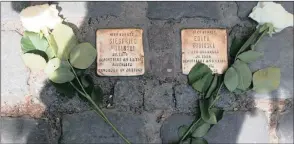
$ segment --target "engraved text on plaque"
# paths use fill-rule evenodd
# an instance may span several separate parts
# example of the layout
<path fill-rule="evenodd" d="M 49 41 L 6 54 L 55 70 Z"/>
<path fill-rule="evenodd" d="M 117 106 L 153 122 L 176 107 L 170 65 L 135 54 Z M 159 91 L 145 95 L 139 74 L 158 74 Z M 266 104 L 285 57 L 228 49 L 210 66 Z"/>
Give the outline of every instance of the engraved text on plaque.
<path fill-rule="evenodd" d="M 96 36 L 97 54 L 97 74 L 101 76 L 130 76 L 141 75 L 145 73 L 144 64 L 143 38 L 142 40 L 143 30 L 141 29 L 101 29 L 97 31 Z"/>
<path fill-rule="evenodd" d="M 222 74 L 227 68 L 228 67 L 227 48 L 227 36 L 226 29 L 185 29 L 181 31 L 182 49 L 182 68 L 183 74 L 188 74 L 192 67 L 198 62 L 204 63 L 205 64 L 209 66 L 213 72 L 214 73 Z"/>

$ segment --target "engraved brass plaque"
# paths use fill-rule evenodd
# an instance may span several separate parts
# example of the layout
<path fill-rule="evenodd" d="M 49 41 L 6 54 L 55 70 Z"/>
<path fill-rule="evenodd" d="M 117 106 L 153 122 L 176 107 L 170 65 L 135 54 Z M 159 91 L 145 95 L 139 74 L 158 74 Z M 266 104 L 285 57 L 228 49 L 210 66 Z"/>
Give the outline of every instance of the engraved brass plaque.
<path fill-rule="evenodd" d="M 97 74 L 101 76 L 131 76 L 140 75 L 144 74 L 145 70 L 144 62 L 143 39 L 142 40 L 143 34 L 143 29 L 99 29 L 96 33 L 97 60 Z"/>
<path fill-rule="evenodd" d="M 228 66 L 227 45 L 227 34 L 226 29 L 184 29 L 181 31 L 182 49 L 182 68 L 183 74 L 188 74 L 189 72 L 196 63 L 199 62 L 203 63 L 209 66 L 210 69 L 215 73 L 221 74 L 226 70 Z"/>

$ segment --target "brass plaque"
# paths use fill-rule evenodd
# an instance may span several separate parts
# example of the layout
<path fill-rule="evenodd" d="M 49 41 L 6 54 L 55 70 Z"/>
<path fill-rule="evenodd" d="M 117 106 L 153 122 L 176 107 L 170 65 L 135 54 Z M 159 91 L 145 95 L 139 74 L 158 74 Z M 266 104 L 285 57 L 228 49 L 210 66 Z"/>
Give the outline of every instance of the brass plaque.
<path fill-rule="evenodd" d="M 144 62 L 143 39 L 142 40 L 143 30 L 141 29 L 101 29 L 96 31 L 97 61 L 97 74 L 101 76 L 129 76 L 142 75 L 145 71 Z"/>
<path fill-rule="evenodd" d="M 211 70 L 215 73 L 221 74 L 226 70 L 228 66 L 227 45 L 227 34 L 226 29 L 185 29 L 181 31 L 182 49 L 182 68 L 183 74 L 188 74 L 189 72 L 196 63 L 199 62 L 203 63 L 209 66 Z"/>

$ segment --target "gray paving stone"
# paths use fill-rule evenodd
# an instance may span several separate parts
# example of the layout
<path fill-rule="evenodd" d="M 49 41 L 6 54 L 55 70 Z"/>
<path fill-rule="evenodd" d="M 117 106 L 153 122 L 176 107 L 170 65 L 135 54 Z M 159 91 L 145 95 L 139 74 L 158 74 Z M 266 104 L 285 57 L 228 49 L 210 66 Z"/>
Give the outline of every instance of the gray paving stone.
<path fill-rule="evenodd" d="M 193 116 L 189 116 L 184 114 L 173 114 L 173 115 L 167 118 L 162 125 L 161 130 L 161 135 L 162 143 L 174 143 L 178 142 L 179 138 L 177 133 L 180 126 L 185 125 L 189 126 L 192 122 L 194 119 L 194 117 Z"/>
<path fill-rule="evenodd" d="M 61 139 L 61 143 L 119 143 L 123 143 L 122 139 L 113 131 L 111 127 L 104 122 L 94 111 L 89 111 L 85 112 L 68 115 L 64 115 L 62 123 L 63 134 Z M 110 120 L 116 127 L 120 131 L 133 143 L 143 143 L 147 141 L 144 135 L 144 120 L 140 116 L 124 113 L 119 112 L 104 111 Z"/>
<path fill-rule="evenodd" d="M 223 7 L 224 3 L 222 2 L 148 2 L 148 17 L 154 19 L 178 19 L 184 17 L 204 17 L 210 19 L 220 19 L 224 17 L 223 13 L 225 10 Z"/>
<path fill-rule="evenodd" d="M 174 24 L 167 21 L 152 21 L 150 26 L 148 29 L 148 36 L 149 50 L 151 57 L 146 61 L 150 63 L 151 73 L 156 78 L 162 81 L 164 81 L 168 79 L 174 79 L 175 70 L 178 68 L 176 68 L 175 61 L 175 51 L 180 42 L 175 39 L 176 37 L 176 28 Z M 180 65 L 177 66 L 178 67 L 180 67 Z"/>
<path fill-rule="evenodd" d="M 235 95 L 231 94 L 227 89 L 223 87 L 220 91 L 220 98 L 216 101 L 215 106 L 219 107 L 225 110 L 232 110 L 235 105 L 234 105 L 236 100 Z"/>
<path fill-rule="evenodd" d="M 191 113 L 195 112 L 196 107 L 198 106 L 198 102 L 197 101 L 199 97 L 198 96 L 194 89 L 186 84 L 187 85 L 181 85 L 175 86 L 174 90 L 176 101 L 176 106 L 180 113 L 181 112 L 187 113 Z"/>
<path fill-rule="evenodd" d="M 4 104 L 11 106 L 15 105 L 19 103 L 23 103 L 25 101 L 24 96 L 29 94 L 29 90 L 27 82 L 29 77 L 29 71 L 25 66 L 21 57 L 21 49 L 20 42 L 21 36 L 15 32 L 9 31 L 1 31 L 1 68 L 2 66 L 1 73 L 1 105 L 4 106 Z"/>
<path fill-rule="evenodd" d="M 97 17 L 107 15 L 111 15 L 118 16 L 122 12 L 122 8 L 121 6 L 122 2 L 58 2 L 58 5 L 61 9 L 61 13 L 64 17 L 65 18 L 70 18 L 77 17 L 75 18 L 84 17 Z"/>
<path fill-rule="evenodd" d="M 293 98 L 293 44 L 293 28 L 286 28 L 288 29 L 284 29 L 281 33 L 275 34 L 271 37 L 267 36 L 262 39 L 258 45 L 257 44 L 256 50 L 261 52 L 264 53 L 264 57 L 260 59 L 250 65 L 252 71 L 256 71 L 270 66 L 274 66 L 280 68 L 281 70 L 281 80 L 279 88 L 275 91 L 269 94 L 260 94 L 252 93 L 253 96 L 257 98 Z"/>
<path fill-rule="evenodd" d="M 143 82 L 141 81 L 135 80 L 137 81 L 118 81 L 115 86 L 114 89 L 114 98 L 113 96 L 114 106 L 119 109 L 127 111 L 129 110 L 137 112 L 141 112 L 143 108 L 143 101 L 144 89 Z"/>
<path fill-rule="evenodd" d="M 252 10 L 252 8 L 256 6 L 257 4 L 257 2 L 243 2 L 239 1 L 237 2 L 236 2 L 238 6 L 238 15 L 239 17 L 245 19 L 246 17 L 247 19 Z"/>
<path fill-rule="evenodd" d="M 1 117 L 1 143 L 51 143 L 49 133 L 50 133 L 49 128 L 50 130 L 48 123 L 44 120 L 39 120 L 23 117 L 15 118 L 5 117 Z"/>
<path fill-rule="evenodd" d="M 262 111 L 255 111 L 253 112 L 226 112 L 224 115 L 222 120 L 216 125 L 214 125 L 205 137 L 209 144 L 210 143 L 264 143 L 269 143 L 268 127 L 267 129 L 268 124 L 267 119 L 265 115 Z"/>
<path fill-rule="evenodd" d="M 173 94 L 173 88 L 172 90 L 173 85 L 169 83 L 167 83 L 159 84 L 158 81 L 153 80 L 149 80 L 145 86 L 144 105 L 145 110 L 150 111 L 157 109 L 162 110 L 172 110 L 175 106 Z"/>
<path fill-rule="evenodd" d="M 215 124 L 204 138 L 210 143 L 268 143 L 269 141 L 268 130 L 267 125 L 267 121 L 266 117 L 264 113 L 260 111 L 253 112 L 226 112 L 222 120 L 216 125 Z M 177 142 L 179 139 L 177 132 L 178 132 L 178 128 L 182 125 L 190 125 L 194 119 L 194 117 L 183 114 L 175 114 L 166 119 L 161 128 L 161 135 L 162 143 L 170 143 Z"/>
<path fill-rule="evenodd" d="M 293 109 L 291 109 L 291 111 L 282 115 L 279 120 L 278 122 L 277 133 L 277 134 L 279 138 L 279 143 L 293 143 Z"/>

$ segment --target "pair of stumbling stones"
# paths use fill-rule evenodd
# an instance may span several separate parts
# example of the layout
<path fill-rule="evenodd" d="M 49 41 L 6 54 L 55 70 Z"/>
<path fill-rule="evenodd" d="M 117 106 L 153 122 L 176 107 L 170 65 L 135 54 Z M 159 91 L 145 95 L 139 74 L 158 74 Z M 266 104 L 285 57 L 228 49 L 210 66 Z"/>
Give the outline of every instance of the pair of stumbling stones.
<path fill-rule="evenodd" d="M 143 29 L 99 29 L 96 34 L 97 60 L 97 74 L 101 76 L 130 76 L 143 75 L 145 71 L 144 62 L 143 37 Z M 181 29 L 182 55 L 182 70 L 183 74 L 188 74 L 192 67 L 198 62 L 204 63 L 209 66 L 214 73 L 222 74 L 226 70 L 228 66 L 227 49 L 227 29 Z"/>

